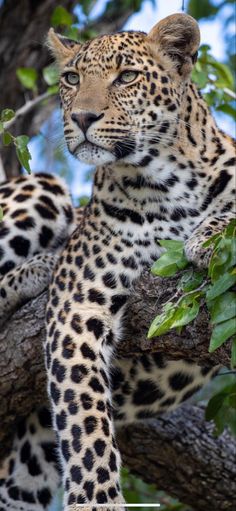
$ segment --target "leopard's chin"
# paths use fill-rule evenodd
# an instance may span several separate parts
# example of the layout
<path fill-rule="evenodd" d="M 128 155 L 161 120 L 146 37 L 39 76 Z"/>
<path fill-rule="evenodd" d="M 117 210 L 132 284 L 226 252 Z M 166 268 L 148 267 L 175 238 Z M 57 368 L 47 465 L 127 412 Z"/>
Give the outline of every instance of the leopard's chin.
<path fill-rule="evenodd" d="M 109 151 L 96 145 L 86 141 L 79 145 L 73 155 L 78 159 L 84 163 L 92 165 L 101 165 L 113 162 L 116 160 L 116 157 Z"/>

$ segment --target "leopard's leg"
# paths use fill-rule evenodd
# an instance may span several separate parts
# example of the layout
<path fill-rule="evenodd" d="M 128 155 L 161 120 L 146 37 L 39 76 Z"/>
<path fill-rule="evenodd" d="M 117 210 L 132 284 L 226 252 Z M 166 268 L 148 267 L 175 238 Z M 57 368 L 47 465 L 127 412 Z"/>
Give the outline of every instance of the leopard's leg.
<path fill-rule="evenodd" d="M 111 253 L 111 243 L 104 243 L 102 257 L 97 255 L 97 246 L 93 249 L 89 243 L 89 234 L 86 228 L 73 234 L 68 246 L 61 257 L 52 281 L 46 317 L 47 323 L 46 362 L 49 382 L 48 386 L 54 413 L 54 426 L 58 433 L 63 472 L 63 480 L 65 492 L 64 511 L 73 511 L 82 509 L 78 506 L 85 503 L 84 510 L 100 509 L 99 504 L 103 504 L 106 510 L 114 511 L 113 504 L 120 505 L 120 511 L 124 510 L 124 503 L 119 484 L 120 457 L 114 436 L 114 428 L 111 410 L 110 372 L 114 348 L 119 339 L 123 309 L 127 299 L 127 287 L 123 287 L 123 279 L 119 279 L 120 266 L 118 264 L 119 251 L 114 257 Z M 129 267 L 126 271 L 127 277 L 132 278 L 137 268 L 130 256 Z M 108 254 L 106 260 L 111 260 L 112 269 L 107 265 L 101 270 L 102 261 Z M 100 264 L 100 271 L 96 271 L 96 264 Z M 129 257 L 127 246 L 125 256 Z M 88 262 L 88 251 L 91 255 Z M 127 259 L 123 257 L 125 265 Z"/>
<path fill-rule="evenodd" d="M 100 311 L 92 306 L 91 308 L 80 306 L 79 313 L 73 311 L 68 320 L 68 332 L 61 336 L 57 327 L 55 328 L 51 346 L 47 348 L 47 363 L 51 370 L 49 382 L 49 390 L 51 395 L 54 411 L 54 426 L 58 434 L 60 451 L 62 456 L 64 491 L 64 511 L 77 511 L 81 509 L 78 505 L 85 504 L 84 510 L 88 511 L 95 510 L 115 511 L 111 504 L 120 504 L 120 511 L 124 511 L 123 502 L 119 483 L 120 455 L 115 441 L 109 380 L 109 363 L 112 351 L 111 347 L 114 337 L 114 333 L 104 310 Z M 108 504 L 107 508 L 100 508 L 99 504 Z M 78 335 L 74 338 L 73 330 L 77 331 Z M 63 315 L 63 304 L 61 314 Z"/>
<path fill-rule="evenodd" d="M 180 405 L 198 391 L 218 372 L 219 367 L 200 367 L 194 362 L 182 360 L 176 361 L 166 361 L 164 354 L 158 353 L 146 354 L 130 359 L 119 358 L 115 360 L 112 375 L 112 398 L 114 410 L 114 416 L 115 420 L 118 425 L 128 422 L 134 422 L 141 419 L 145 419 L 155 417 L 160 413 L 164 413 L 173 409 Z"/>
<path fill-rule="evenodd" d="M 231 220 L 236 218 L 236 214 L 231 211 L 224 214 L 220 214 L 215 216 L 210 216 L 200 223 L 200 225 L 194 230 L 192 234 L 188 239 L 185 245 L 185 252 L 187 257 L 189 261 L 193 263 L 201 269 L 203 268 L 207 268 L 212 254 L 212 245 L 206 248 L 202 246 L 212 235 L 219 233 L 226 227 Z"/>
<path fill-rule="evenodd" d="M 38 254 L 5 275 L 0 282 L 0 325 L 2 325 L 13 312 L 29 300 L 37 296 L 46 289 L 49 284 L 57 259 L 57 255 L 52 253 Z"/>
<path fill-rule="evenodd" d="M 56 439 L 55 434 L 51 426 L 51 415 L 48 408 L 44 407 L 33 413 L 26 419 L 22 419 L 18 425 L 11 452 L 0 467 L 0 511 L 46 511 L 48 508 L 60 484 L 60 470 L 56 446 Z"/>

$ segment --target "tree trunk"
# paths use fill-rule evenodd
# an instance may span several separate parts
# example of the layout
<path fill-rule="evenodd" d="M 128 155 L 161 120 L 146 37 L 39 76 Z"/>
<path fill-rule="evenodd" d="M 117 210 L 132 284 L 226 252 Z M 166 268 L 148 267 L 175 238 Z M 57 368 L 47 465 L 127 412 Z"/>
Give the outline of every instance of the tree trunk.
<path fill-rule="evenodd" d="M 233 457 L 236 450 L 236 442 L 226 433 L 217 440 L 212 436 L 212 426 L 204 422 L 202 410 L 187 405 L 168 415 L 163 416 L 158 419 L 125 427 L 119 432 L 119 442 L 125 463 L 146 481 L 156 483 L 159 489 L 163 489 L 200 511 L 209 509 L 233 511 L 233 482 L 234 468 Z M 0 334 L 0 395 L 1 399 L 0 418 L 0 459 L 6 455 L 9 449 L 17 418 L 27 415 L 34 407 L 46 401 L 46 377 L 44 367 L 42 344 L 45 338 L 44 316 L 47 299 L 47 291 L 18 310 L 4 326 Z M 213 354 L 208 353 L 210 332 L 209 319 L 203 307 L 197 320 L 184 327 L 180 336 L 174 330 L 160 338 L 147 341 L 146 334 L 150 323 L 160 307 L 176 290 L 176 277 L 166 279 L 156 278 L 145 272 L 142 278 L 137 284 L 129 300 L 125 322 L 125 337 L 119 348 L 119 354 L 125 357 L 149 351 L 160 351 L 169 359 L 178 359 L 183 358 L 197 361 L 201 365 L 215 366 L 221 363 L 229 365 L 229 345 L 223 346 Z"/>
<path fill-rule="evenodd" d="M 0 101 L 0 109 L 9 108 L 16 110 L 26 102 L 31 96 L 31 92 L 27 92 L 22 86 L 16 76 L 16 70 L 20 67 L 33 67 L 39 72 L 48 64 L 50 56 L 43 46 L 46 34 L 50 26 L 50 21 L 53 10 L 58 3 L 54 0 L 44 0 L 43 2 L 32 0 L 5 0 L 0 10 L 1 39 L 0 48 L 0 68 L 5 71 L 1 73 L 0 80 L 0 88 L 1 92 Z M 37 133 L 40 124 L 44 121 L 55 106 L 55 100 L 51 100 L 49 106 L 45 110 L 40 106 L 40 118 L 38 123 L 35 111 L 19 119 L 12 131 L 13 135 L 24 134 L 31 136 Z M 15 154 L 15 148 L 11 146 L 3 149 L 2 154 L 3 164 L 8 178 L 19 174 L 20 166 Z M 76 4 L 76 0 L 65 0 L 63 3 L 64 7 L 70 9 Z M 41 77 L 39 87 L 39 94 L 45 86 Z"/>

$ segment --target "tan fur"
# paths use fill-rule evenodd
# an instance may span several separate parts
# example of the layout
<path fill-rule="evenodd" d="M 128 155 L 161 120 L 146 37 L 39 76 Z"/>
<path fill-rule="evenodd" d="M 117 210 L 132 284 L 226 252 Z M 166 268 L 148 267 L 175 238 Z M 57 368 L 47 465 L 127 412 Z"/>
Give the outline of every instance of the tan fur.
<path fill-rule="evenodd" d="M 60 68 L 63 68 L 64 64 L 79 50 L 80 44 L 77 42 L 66 38 L 56 33 L 53 28 L 50 28 L 47 39 L 46 43 L 53 55 L 59 65 Z"/>
<path fill-rule="evenodd" d="M 179 57 L 181 61 L 181 74 L 186 75 L 191 71 L 193 64 L 191 57 L 195 55 L 199 47 L 200 41 L 200 31 L 197 22 L 190 16 L 186 14 L 174 14 L 165 18 L 156 24 L 151 30 L 147 38 L 154 53 L 156 55 L 159 51 L 164 52 L 166 60 L 166 53 L 175 63 L 179 63 Z"/>

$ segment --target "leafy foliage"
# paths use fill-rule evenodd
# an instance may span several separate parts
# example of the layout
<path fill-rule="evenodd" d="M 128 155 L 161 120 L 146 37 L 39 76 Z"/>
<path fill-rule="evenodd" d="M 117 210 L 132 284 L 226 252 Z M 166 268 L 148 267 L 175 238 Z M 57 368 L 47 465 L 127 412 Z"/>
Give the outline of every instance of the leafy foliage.
<path fill-rule="evenodd" d="M 206 410 L 205 415 L 207 421 L 214 420 L 215 426 L 215 433 L 217 436 L 221 434 L 226 426 L 229 428 L 232 434 L 236 435 L 236 383 L 234 377 L 234 381 L 228 385 L 225 386 L 209 400 Z"/>
<path fill-rule="evenodd" d="M 16 153 L 19 160 L 21 164 L 27 171 L 29 174 L 31 171 L 29 162 L 31 159 L 31 155 L 30 153 L 27 145 L 29 141 L 29 137 L 25 135 L 21 135 L 21 136 L 14 137 L 14 144 L 16 148 Z"/>
<path fill-rule="evenodd" d="M 200 2 L 196 2 L 196 0 L 189 0 L 188 7 L 188 11 L 194 18 L 198 20 L 202 18 L 214 16 L 218 11 L 218 7 L 210 0 L 204 0 Z"/>
<path fill-rule="evenodd" d="M 236 99 L 234 79 L 233 75 L 228 65 L 218 62 L 210 53 L 211 48 L 207 45 L 202 45 L 199 50 L 199 57 L 192 73 L 192 79 L 202 91 L 205 98 L 209 106 L 214 108 L 217 111 L 225 113 L 234 119 L 236 119 Z"/>
<path fill-rule="evenodd" d="M 232 337 L 236 334 L 236 294 L 233 288 L 236 283 L 236 220 L 232 220 L 222 232 L 209 238 L 203 245 L 206 249 L 212 248 L 212 255 L 207 270 L 200 272 L 190 268 L 184 255 L 184 246 L 182 242 L 171 241 L 159 242 L 166 250 L 152 267 L 152 274 L 164 277 L 176 274 L 181 268 L 185 268 L 178 282 L 176 295 L 162 306 L 162 310 L 153 321 L 149 329 L 148 337 L 160 336 L 172 329 L 180 329 L 185 325 L 193 321 L 197 316 L 201 307 L 205 304 L 209 312 L 212 330 L 209 348 L 209 352 L 213 352 L 227 341 L 232 340 L 231 357 L 231 366 L 236 368 L 236 336 Z M 226 423 L 236 435 L 236 426 L 232 410 L 235 406 L 235 386 L 233 385 L 225 388 L 212 398 L 207 409 L 207 419 L 214 418 L 219 433 Z"/>
<path fill-rule="evenodd" d="M 73 22 L 73 17 L 69 11 L 62 6 L 61 5 L 57 5 L 53 11 L 51 18 L 51 23 L 53 27 L 64 26 L 70 26 Z"/>
<path fill-rule="evenodd" d="M 122 468 L 121 474 L 122 488 L 126 502 L 132 504 L 136 503 L 140 506 L 140 504 L 147 504 L 142 507 L 136 508 L 138 510 L 149 511 L 153 511 L 153 507 L 149 507 L 148 504 L 154 504 L 156 503 L 161 504 L 160 511 L 190 511 L 188 506 L 186 506 L 178 501 L 178 500 L 168 496 L 162 491 L 158 491 L 155 485 L 148 484 L 142 481 L 142 480 L 131 474 L 127 468 Z"/>
<path fill-rule="evenodd" d="M 31 171 L 29 161 L 31 160 L 31 156 L 28 147 L 29 137 L 25 135 L 13 136 L 10 132 L 5 129 L 5 124 L 15 118 L 15 112 L 10 109 L 4 109 L 1 113 L 0 129 L 0 133 L 2 136 L 3 145 L 7 146 L 12 143 L 13 143 L 16 149 L 16 153 L 19 160 L 21 164 L 27 171 L 29 174 Z"/>
<path fill-rule="evenodd" d="M 28 68 L 21 67 L 17 69 L 16 73 L 17 77 L 24 88 L 32 90 L 35 91 L 37 90 L 36 85 L 38 75 L 37 71 L 33 68 L 30 67 Z"/>
<path fill-rule="evenodd" d="M 224 43 L 226 46 L 226 57 L 225 63 L 232 69 L 234 69 L 236 63 L 235 32 L 234 28 L 235 22 L 235 0 L 223 0 L 219 1 L 213 0 L 189 0 L 187 8 L 189 14 L 193 16 L 196 19 L 201 21 L 202 19 L 207 20 L 211 19 L 217 16 L 221 24 L 223 33 Z M 232 27 L 232 30 L 229 28 Z"/>

